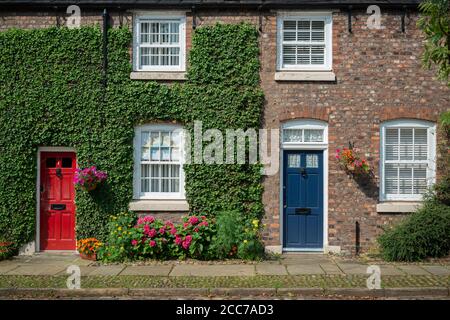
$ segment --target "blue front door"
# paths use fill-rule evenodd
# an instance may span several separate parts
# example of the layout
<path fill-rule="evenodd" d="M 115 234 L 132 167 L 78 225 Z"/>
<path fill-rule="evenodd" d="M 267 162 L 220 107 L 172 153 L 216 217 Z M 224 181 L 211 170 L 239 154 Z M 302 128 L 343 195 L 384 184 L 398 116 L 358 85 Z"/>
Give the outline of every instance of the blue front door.
<path fill-rule="evenodd" d="M 283 206 L 284 210 L 284 235 L 283 244 L 285 248 L 317 249 L 323 247 L 323 151 L 298 151 L 284 150 L 284 156 Z"/>

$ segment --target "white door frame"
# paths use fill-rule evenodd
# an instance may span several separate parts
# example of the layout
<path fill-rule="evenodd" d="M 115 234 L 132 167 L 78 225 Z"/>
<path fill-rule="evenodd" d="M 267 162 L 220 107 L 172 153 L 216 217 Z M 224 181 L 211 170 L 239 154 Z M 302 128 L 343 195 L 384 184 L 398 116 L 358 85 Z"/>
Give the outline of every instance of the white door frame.
<path fill-rule="evenodd" d="M 298 120 L 293 120 L 283 123 L 281 127 L 280 144 L 280 197 L 280 241 L 283 252 L 325 252 L 328 246 L 328 157 L 329 153 L 328 148 L 328 123 L 319 120 L 309 119 L 300 119 Z M 284 182 L 284 150 L 323 150 L 323 247 L 315 249 L 308 248 L 304 249 L 300 248 L 284 248 L 284 210 L 283 206 L 284 192 L 283 188 Z M 283 130 L 288 128 L 301 129 L 323 129 L 323 142 L 307 143 L 300 142 L 293 143 L 291 142 L 287 143 L 283 142 Z"/>
<path fill-rule="evenodd" d="M 38 147 L 37 154 L 37 168 L 36 191 L 36 223 L 35 246 L 35 251 L 37 252 L 41 251 L 40 248 L 40 185 L 41 171 L 40 173 L 41 165 L 41 152 L 72 152 L 76 153 L 76 150 L 74 148 L 66 147 Z M 71 250 L 52 250 L 52 252 L 74 252 Z M 76 160 L 77 162 L 77 157 Z"/>

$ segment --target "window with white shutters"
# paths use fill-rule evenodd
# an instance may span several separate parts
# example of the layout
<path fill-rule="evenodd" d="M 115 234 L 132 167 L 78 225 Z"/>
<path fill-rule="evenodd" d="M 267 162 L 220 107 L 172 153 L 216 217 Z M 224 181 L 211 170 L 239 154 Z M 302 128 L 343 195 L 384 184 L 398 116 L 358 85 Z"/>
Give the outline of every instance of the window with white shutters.
<path fill-rule="evenodd" d="M 280 16 L 278 24 L 278 66 L 280 70 L 331 70 L 331 15 L 327 16 L 300 16 Z"/>
<path fill-rule="evenodd" d="M 134 60 L 135 69 L 139 71 L 184 71 L 185 58 L 185 17 L 168 17 L 146 16 L 138 16 L 135 20 L 135 33 L 134 37 L 135 49 Z"/>
<path fill-rule="evenodd" d="M 434 179 L 434 154 L 435 150 L 434 139 L 434 125 L 419 121 L 405 121 L 407 120 L 388 123 L 382 127 L 382 160 L 383 186 L 381 191 L 383 200 L 420 200 L 427 189 Z"/>
<path fill-rule="evenodd" d="M 135 132 L 135 140 L 134 144 L 135 152 L 135 171 L 134 175 L 135 183 L 135 188 L 134 192 L 136 197 L 143 199 L 183 198 L 184 194 L 182 159 L 183 146 L 182 141 L 182 131 L 180 127 L 169 125 L 149 125 L 138 127 Z"/>

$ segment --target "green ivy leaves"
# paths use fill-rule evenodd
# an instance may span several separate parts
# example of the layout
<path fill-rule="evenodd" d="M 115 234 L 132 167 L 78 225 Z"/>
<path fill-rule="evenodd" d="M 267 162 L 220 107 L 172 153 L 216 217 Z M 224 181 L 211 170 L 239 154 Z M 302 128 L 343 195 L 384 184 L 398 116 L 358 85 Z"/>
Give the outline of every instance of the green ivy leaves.
<path fill-rule="evenodd" d="M 108 87 L 104 93 L 102 83 L 102 36 L 99 27 L 83 27 L 79 29 L 55 28 L 32 30 L 9 30 L 0 34 L 0 233 L 12 239 L 19 246 L 35 238 L 37 151 L 38 146 L 63 146 L 76 148 L 78 166 L 83 167 L 94 164 L 100 169 L 108 172 L 108 183 L 92 193 L 77 192 L 77 238 L 95 237 L 103 241 L 107 235 L 107 222 L 110 215 L 126 210 L 132 197 L 133 145 L 134 125 L 159 121 L 176 121 L 184 124 L 187 129 L 192 129 L 193 120 L 203 121 L 204 128 L 258 128 L 264 99 L 259 84 L 258 33 L 252 25 L 220 25 L 198 28 L 193 37 L 193 47 L 190 53 L 188 79 L 187 83 L 171 85 L 129 80 L 131 68 L 129 49 L 132 37 L 130 30 L 123 28 L 109 29 L 109 52 Z M 193 211 L 210 214 L 223 210 L 238 209 L 252 217 L 260 217 L 263 211 L 259 167 L 252 165 L 185 165 L 187 197 Z"/>

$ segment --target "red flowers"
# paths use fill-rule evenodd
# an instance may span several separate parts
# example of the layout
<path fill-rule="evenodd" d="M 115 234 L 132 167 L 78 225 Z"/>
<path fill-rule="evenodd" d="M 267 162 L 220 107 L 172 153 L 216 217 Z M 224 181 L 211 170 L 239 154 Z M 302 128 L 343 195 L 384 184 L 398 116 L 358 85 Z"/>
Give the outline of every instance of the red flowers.
<path fill-rule="evenodd" d="M 359 156 L 358 151 L 360 150 L 351 148 L 349 149 L 345 148 L 342 150 L 336 148 L 335 157 L 340 164 L 348 171 L 359 173 L 367 173 L 370 171 L 370 167 L 367 161 Z"/>

